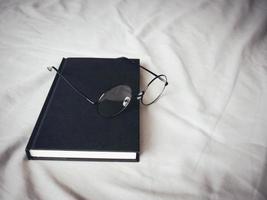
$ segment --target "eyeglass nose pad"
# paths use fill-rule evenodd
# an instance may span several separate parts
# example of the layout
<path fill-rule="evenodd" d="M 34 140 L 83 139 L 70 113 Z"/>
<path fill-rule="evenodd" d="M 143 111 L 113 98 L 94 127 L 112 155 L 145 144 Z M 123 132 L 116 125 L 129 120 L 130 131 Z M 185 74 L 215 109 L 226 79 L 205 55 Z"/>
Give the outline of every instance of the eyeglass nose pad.
<path fill-rule="evenodd" d="M 128 106 L 129 102 L 130 104 L 131 98 L 129 97 L 125 97 L 125 99 L 123 101 L 123 105 L 124 107 Z"/>

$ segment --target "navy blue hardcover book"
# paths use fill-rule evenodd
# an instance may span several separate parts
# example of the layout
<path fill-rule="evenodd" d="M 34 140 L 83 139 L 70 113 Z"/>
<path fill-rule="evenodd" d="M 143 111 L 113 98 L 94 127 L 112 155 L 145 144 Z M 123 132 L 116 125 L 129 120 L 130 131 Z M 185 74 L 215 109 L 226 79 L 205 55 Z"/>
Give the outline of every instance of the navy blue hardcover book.
<path fill-rule="evenodd" d="M 139 161 L 139 102 L 133 99 L 126 109 L 116 117 L 110 118 L 106 118 L 100 115 L 97 111 L 96 106 L 91 104 L 79 96 L 57 73 L 46 99 L 26 148 L 27 159 L 70 160 L 128 161 Z M 122 84 L 131 86 L 133 95 L 139 94 L 139 59 L 131 59 L 132 63 L 120 58 L 63 58 L 58 70 L 67 79 L 77 88 L 95 101 L 97 101 L 102 93 L 111 87 Z"/>

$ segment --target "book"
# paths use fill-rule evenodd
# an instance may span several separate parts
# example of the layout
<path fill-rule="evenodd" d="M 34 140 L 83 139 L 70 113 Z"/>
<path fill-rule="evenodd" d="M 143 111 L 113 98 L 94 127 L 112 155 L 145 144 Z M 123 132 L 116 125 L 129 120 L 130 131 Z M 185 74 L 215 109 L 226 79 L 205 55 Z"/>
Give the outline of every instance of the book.
<path fill-rule="evenodd" d="M 97 111 L 96 106 L 89 103 L 75 92 L 58 74 L 56 74 L 43 106 L 33 130 L 25 150 L 28 159 L 55 160 L 83 160 L 106 161 L 139 161 L 139 101 L 132 100 L 126 109 L 116 117 L 106 118 L 100 115 Z M 122 84 L 131 86 L 133 94 L 138 94 L 139 90 L 139 59 L 129 59 L 133 62 L 128 62 L 124 59 L 116 58 L 63 58 L 58 70 L 65 78 L 86 95 L 97 101 L 102 93 L 113 86 Z"/>

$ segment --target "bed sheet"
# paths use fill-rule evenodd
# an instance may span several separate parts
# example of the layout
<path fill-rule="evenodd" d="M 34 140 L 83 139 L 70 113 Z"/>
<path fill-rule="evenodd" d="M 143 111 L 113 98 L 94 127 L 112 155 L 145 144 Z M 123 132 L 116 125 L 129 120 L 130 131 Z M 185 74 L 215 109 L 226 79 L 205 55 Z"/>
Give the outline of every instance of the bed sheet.
<path fill-rule="evenodd" d="M 0 199 L 100 199 L 222 199 L 263 200 L 267 198 L 267 39 L 267 1 L 255 0 L 218 1 L 206 0 L 195 1 L 191 0 L 120 1 L 58 0 L 37 1 L 1 0 L 0 5 L 0 185 Z M 118 57 L 123 56 L 141 59 L 142 64 L 153 71 L 166 74 L 170 83 L 161 99 L 155 104 L 149 107 L 141 107 L 141 158 L 139 163 L 49 161 L 27 161 L 24 150 L 53 79 L 45 67 L 53 65 L 58 66 L 63 57 Z"/>

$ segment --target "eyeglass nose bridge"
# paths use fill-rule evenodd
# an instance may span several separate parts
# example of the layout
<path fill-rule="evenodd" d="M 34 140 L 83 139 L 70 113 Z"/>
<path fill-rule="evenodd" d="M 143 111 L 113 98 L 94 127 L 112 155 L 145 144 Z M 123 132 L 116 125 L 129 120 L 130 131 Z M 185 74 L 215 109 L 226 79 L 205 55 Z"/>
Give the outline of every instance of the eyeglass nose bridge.
<path fill-rule="evenodd" d="M 144 91 L 142 91 L 138 93 L 137 96 L 137 100 L 140 100 L 144 94 Z"/>

